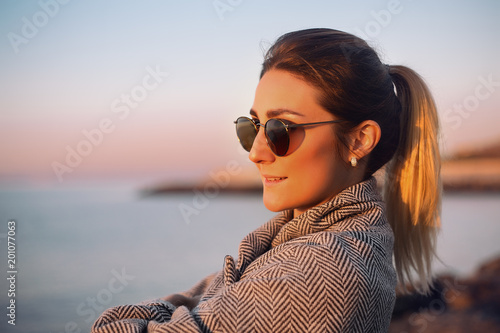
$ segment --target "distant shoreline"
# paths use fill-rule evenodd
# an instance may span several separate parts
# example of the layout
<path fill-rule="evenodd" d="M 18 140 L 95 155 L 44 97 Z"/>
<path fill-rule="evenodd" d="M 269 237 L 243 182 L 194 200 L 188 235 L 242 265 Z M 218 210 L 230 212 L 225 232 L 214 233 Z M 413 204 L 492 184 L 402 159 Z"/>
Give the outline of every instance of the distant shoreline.
<path fill-rule="evenodd" d="M 495 192 L 500 191 L 500 158 L 471 158 L 467 159 L 452 159 L 443 161 L 442 170 L 442 174 L 443 190 L 450 192 L 458 191 L 477 192 Z"/>
<path fill-rule="evenodd" d="M 443 190 L 450 193 L 459 192 L 500 192 L 500 158 L 470 158 L 466 159 L 452 159 L 444 160 L 442 166 L 442 178 Z M 186 193 L 202 192 L 206 189 L 219 193 L 240 194 L 262 194 L 262 184 L 259 176 L 255 170 L 248 170 L 238 175 L 232 176 L 231 180 L 226 184 L 219 184 L 211 179 L 207 179 L 183 183 L 177 182 L 156 185 L 140 190 L 142 196 L 149 196 Z"/>

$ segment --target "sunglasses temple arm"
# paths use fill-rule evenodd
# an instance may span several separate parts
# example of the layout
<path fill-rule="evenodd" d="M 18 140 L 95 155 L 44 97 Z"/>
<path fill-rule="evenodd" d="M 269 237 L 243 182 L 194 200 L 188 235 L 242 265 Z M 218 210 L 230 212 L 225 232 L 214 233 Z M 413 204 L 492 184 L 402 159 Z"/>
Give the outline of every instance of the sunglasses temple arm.
<path fill-rule="evenodd" d="M 323 124 L 330 123 L 339 123 L 343 121 L 341 120 L 332 120 L 334 121 L 318 122 L 309 123 L 299 124 L 287 124 L 286 127 L 289 128 L 293 128 L 306 126 L 310 126 Z"/>

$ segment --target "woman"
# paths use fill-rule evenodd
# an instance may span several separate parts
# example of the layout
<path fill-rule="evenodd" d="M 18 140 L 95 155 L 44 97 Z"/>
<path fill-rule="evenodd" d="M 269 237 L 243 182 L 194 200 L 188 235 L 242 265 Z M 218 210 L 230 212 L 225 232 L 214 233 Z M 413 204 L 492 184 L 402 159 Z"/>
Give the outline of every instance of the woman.
<path fill-rule="evenodd" d="M 420 77 L 407 67 L 383 65 L 374 51 L 363 40 L 343 32 L 326 29 L 311 29 L 284 34 L 269 50 L 265 59 L 250 116 L 237 118 L 236 125 L 239 140 L 260 172 L 264 188 L 263 198 L 267 209 L 281 213 L 242 240 L 237 262 L 227 255 L 222 272 L 203 280 L 189 291 L 142 305 L 116 307 L 105 312 L 94 325 L 93 332 L 144 331 L 169 332 L 387 332 L 395 299 L 396 280 L 403 286 L 408 282 L 423 291 L 427 290 L 440 210 L 440 163 L 437 139 L 438 120 L 433 99 Z M 378 192 L 373 173 L 384 167 L 386 173 L 384 202 Z M 415 272 L 419 278 L 419 285 L 414 282 Z"/>

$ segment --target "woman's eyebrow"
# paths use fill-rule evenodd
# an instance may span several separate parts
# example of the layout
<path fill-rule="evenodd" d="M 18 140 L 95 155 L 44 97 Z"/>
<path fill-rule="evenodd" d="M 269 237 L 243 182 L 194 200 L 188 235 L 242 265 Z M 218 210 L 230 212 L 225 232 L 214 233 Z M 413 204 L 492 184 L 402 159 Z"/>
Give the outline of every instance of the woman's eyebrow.
<path fill-rule="evenodd" d="M 277 109 L 273 110 L 270 110 L 266 112 L 266 114 L 268 118 L 272 118 L 284 115 L 293 115 L 297 116 L 304 117 L 304 115 L 296 111 L 291 110 L 287 109 Z M 250 111 L 250 115 L 257 117 L 257 113 L 255 110 L 251 109 Z"/>

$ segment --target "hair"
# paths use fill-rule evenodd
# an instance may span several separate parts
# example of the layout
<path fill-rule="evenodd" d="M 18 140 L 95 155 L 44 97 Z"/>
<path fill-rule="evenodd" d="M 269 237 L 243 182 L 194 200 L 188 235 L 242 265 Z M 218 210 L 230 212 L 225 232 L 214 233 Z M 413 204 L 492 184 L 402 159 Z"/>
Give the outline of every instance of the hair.
<path fill-rule="evenodd" d="M 439 126 L 435 103 L 425 83 L 417 73 L 405 66 L 391 66 L 383 64 L 375 51 L 363 40 L 351 34 L 331 29 L 308 29 L 288 33 L 280 37 L 266 53 L 260 78 L 270 69 L 284 70 L 300 78 L 320 89 L 319 104 L 343 122 L 336 124 L 335 131 L 339 143 L 347 148 L 347 134 L 364 121 L 371 120 L 377 122 L 381 130 L 381 137 L 375 148 L 361 160 L 366 165 L 365 180 L 383 167 L 386 176 L 383 191 L 387 209 L 387 218 L 394 232 L 394 261 L 400 288 L 405 292 L 407 283 L 421 292 L 428 292 L 431 281 L 431 263 L 435 253 L 436 236 L 439 229 L 441 204 L 440 155 L 437 139 Z M 415 272 L 420 282 L 416 283 Z"/>

